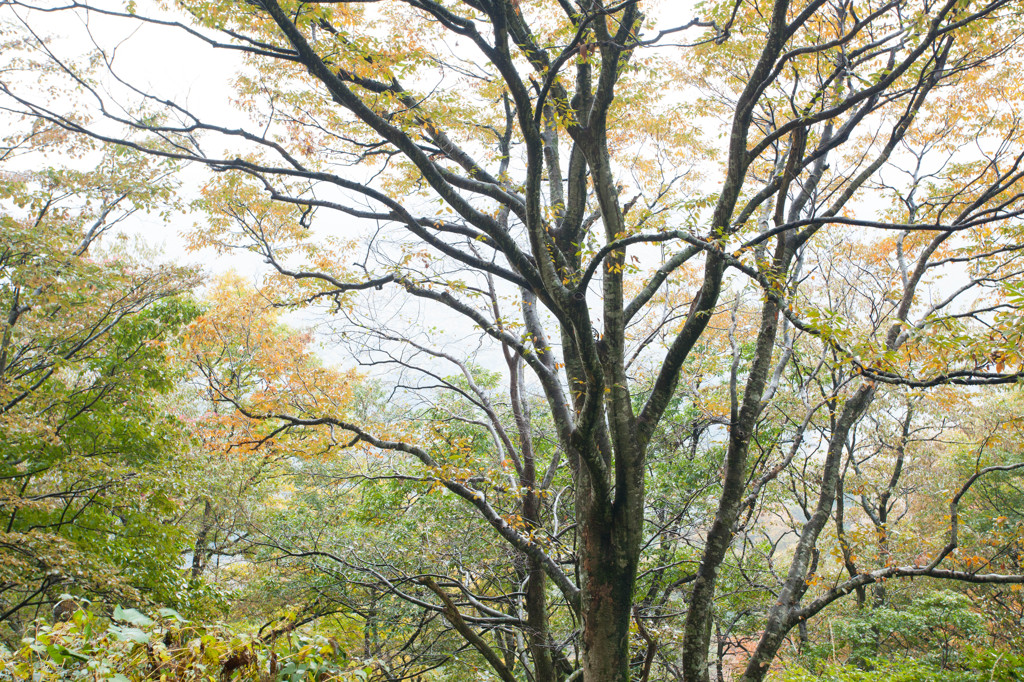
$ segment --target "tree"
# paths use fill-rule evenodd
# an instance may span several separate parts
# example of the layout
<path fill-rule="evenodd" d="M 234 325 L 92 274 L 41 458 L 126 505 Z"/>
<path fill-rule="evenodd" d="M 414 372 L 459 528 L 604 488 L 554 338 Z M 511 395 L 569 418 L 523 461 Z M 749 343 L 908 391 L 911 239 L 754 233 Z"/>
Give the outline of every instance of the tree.
<path fill-rule="evenodd" d="M 670 472 L 686 451 L 670 434 L 691 395 L 721 394 L 721 411 L 709 422 L 691 416 L 694 446 L 721 476 L 709 514 L 685 529 L 695 569 L 669 583 L 686 610 L 674 672 L 687 681 L 706 680 L 716 601 L 732 552 L 749 534 L 749 515 L 795 460 L 818 471 L 802 480 L 806 513 L 771 596 L 743 680 L 762 680 L 790 630 L 857 588 L 902 575 L 1009 584 L 1024 577 L 943 568 L 958 542 L 955 523 L 946 546 L 922 565 L 888 565 L 812 592 L 819 540 L 835 510 L 850 436 L 886 386 L 992 386 L 1019 380 L 1021 160 L 1014 66 L 1023 29 L 1018 4 L 1008 0 L 925 2 L 707 2 L 687 24 L 655 21 L 643 3 L 412 0 L 394 3 L 260 1 L 234 6 L 212 3 L 117 10 L 81 2 L 66 10 L 169 30 L 243 57 L 235 103 L 254 119 L 250 127 L 216 122 L 163 92 L 99 87 L 38 38 L 33 43 L 75 87 L 86 90 L 104 124 L 90 123 L 7 78 L 0 86 L 9 108 L 122 147 L 204 164 L 218 172 L 199 205 L 215 215 L 201 239 L 259 253 L 279 276 L 282 303 L 318 306 L 344 329 L 339 341 L 368 363 L 401 371 L 405 418 L 386 427 L 356 423 L 312 402 L 262 412 L 241 392 L 216 384 L 243 414 L 281 429 L 316 427 L 350 434 L 350 445 L 394 453 L 406 476 L 432 481 L 462 501 L 525 563 L 523 589 L 496 597 L 500 613 L 492 615 L 472 585 L 423 576 L 413 601 L 444 616 L 501 679 L 516 679 L 516 657 L 497 652 L 501 628 L 518 630 L 532 679 L 564 679 L 578 665 L 584 680 L 627 680 L 634 664 L 646 678 L 659 647 L 636 607 L 638 579 L 651 545 L 647 488 L 655 450 Z M 476 357 L 504 371 L 502 405 L 465 355 L 423 319 L 406 322 L 395 314 L 405 300 L 468 323 L 492 349 Z M 490 439 L 485 452 L 467 452 L 434 412 L 413 407 L 441 390 L 465 402 L 446 418 Z M 573 542 L 564 541 L 551 493 L 559 476 L 571 478 Z M 4 5 L 30 24 L 54 7 L 10 0 Z M 822 388 L 822 401 L 792 401 L 789 383 Z M 642 657 L 630 652 L 633 619 L 644 640 Z M 97 48 L 109 75 L 117 75 L 115 53 Z M 814 440 L 803 441 L 820 410 L 826 417 Z M 730 350 L 731 365 L 698 356 Z M 534 392 L 543 397 L 544 420 L 535 423 Z M 141 97 L 134 106 L 115 107 L 117 95 Z M 731 319 L 725 336 L 715 330 L 716 315 Z"/>
<path fill-rule="evenodd" d="M 277 428 L 236 410 L 233 401 L 244 395 L 248 410 L 269 411 L 302 411 L 312 405 L 329 408 L 333 414 L 345 414 L 358 378 L 353 372 L 338 372 L 324 366 L 311 349 L 312 335 L 294 331 L 280 322 L 280 313 L 269 304 L 265 292 L 253 287 L 233 273 L 218 279 L 204 297 L 208 307 L 189 327 L 178 352 L 192 374 L 191 414 L 187 417 L 199 446 L 203 480 L 193 487 L 195 505 L 202 508 L 191 564 L 192 575 L 199 577 L 213 558 L 244 553 L 252 544 L 264 541 L 262 505 L 285 493 L 275 479 L 282 479 L 290 468 L 301 468 L 306 460 L 329 455 L 339 445 L 306 429 L 293 433 L 293 427 Z M 273 504 L 276 513 L 286 505 Z"/>
<path fill-rule="evenodd" d="M 174 602 L 182 586 L 178 579 L 179 535 L 167 522 L 176 513 L 175 484 L 166 464 L 187 439 L 165 398 L 176 387 L 176 370 L 166 346 L 197 311 L 182 295 L 192 286 L 192 273 L 185 268 L 145 265 L 128 252 L 138 245 L 102 242 L 110 230 L 134 211 L 155 209 L 167 200 L 169 178 L 163 163 L 112 149 L 94 154 L 96 168 L 83 172 L 45 166 L 49 153 L 88 152 L 58 129 L 38 127 L 28 135 L 7 137 L 5 165 L 15 168 L 33 158 L 38 170 L 5 173 L 1 180 L 0 253 L 0 411 L 0 621 L 13 628 L 15 641 L 23 618 L 59 601 L 62 592 L 89 598 L 141 600 L 140 590 L 159 601 Z"/>

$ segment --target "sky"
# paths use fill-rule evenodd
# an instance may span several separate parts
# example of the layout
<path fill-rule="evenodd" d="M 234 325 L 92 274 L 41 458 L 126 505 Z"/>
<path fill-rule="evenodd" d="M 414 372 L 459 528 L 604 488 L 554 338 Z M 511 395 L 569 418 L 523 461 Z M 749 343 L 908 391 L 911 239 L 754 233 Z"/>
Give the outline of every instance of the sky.
<path fill-rule="evenodd" d="M 72 61 L 99 47 L 110 61 L 112 73 L 141 92 L 152 93 L 185 106 L 203 118 L 228 126 L 253 128 L 253 124 L 231 100 L 232 84 L 241 64 L 238 54 L 214 48 L 180 30 L 149 25 L 81 10 L 44 13 L 6 4 L 0 7 L 0 22 L 10 22 L 18 31 L 23 24 L 48 40 L 59 58 Z M 180 216 L 167 223 L 154 216 L 137 215 L 125 228 L 136 231 L 175 259 L 188 259 L 183 233 L 192 228 L 193 218 Z M 691 2 L 651 2 L 648 6 L 657 9 L 664 19 L 657 25 L 668 26 L 685 21 Z M 184 196 L 194 195 L 205 176 L 199 169 L 184 174 L 181 191 Z M 126 102 L 137 98 L 122 85 L 108 78 L 102 85 L 115 99 Z M 156 3 L 143 1 L 140 9 L 152 16 L 175 20 L 175 15 L 159 9 Z M 204 264 L 214 270 L 226 268 L 227 261 L 210 253 L 200 255 Z M 123 12 L 127 3 L 114 0 L 99 0 L 94 6 Z M 59 6 L 61 1 L 39 0 L 33 4 L 40 7 Z"/>
<path fill-rule="evenodd" d="M 9 20 L 24 20 L 38 32 L 54 36 L 53 48 L 61 58 L 74 59 L 98 46 L 111 61 L 112 70 L 120 79 L 143 92 L 158 94 L 162 98 L 178 102 L 201 116 L 228 126 L 255 127 L 231 100 L 232 83 L 240 64 L 237 54 L 213 48 L 182 31 L 138 24 L 130 20 L 116 19 L 82 11 L 44 14 L 6 6 L 0 7 L 0 15 Z M 202 216 L 178 215 L 167 221 L 155 215 L 137 214 L 121 228 L 140 237 L 163 252 L 167 260 L 197 264 L 212 273 L 232 269 L 255 279 L 269 269 L 257 257 L 243 253 L 224 256 L 209 250 L 191 252 L 186 249 L 186 234 Z M 197 168 L 184 172 L 180 195 L 186 199 L 196 196 L 206 175 L 204 169 Z M 687 3 L 662 3 L 668 10 L 661 26 L 674 26 L 688 18 Z M 130 101 L 134 96 L 122 85 L 109 78 L 101 83 L 117 100 Z M 124 3 L 106 2 L 99 6 L 122 11 Z M 418 319 L 423 311 L 410 311 Z M 457 328 L 452 319 L 447 325 Z"/>
<path fill-rule="evenodd" d="M 70 64 L 101 48 L 110 61 L 112 73 L 131 86 L 183 104 L 198 112 L 214 116 L 230 125 L 247 123 L 227 98 L 238 66 L 237 59 L 181 32 L 81 11 L 48 13 L 2 5 L 0 9 L 0 21 L 14 31 L 23 32 L 27 27 L 38 36 L 44 37 L 56 56 Z M 214 273 L 236 267 L 229 259 L 220 258 L 210 250 L 188 251 L 186 234 L 193 226 L 196 216 L 178 213 L 167 220 L 158 215 L 138 212 L 117 227 L 119 231 L 140 237 L 170 261 L 196 264 Z M 206 176 L 206 171 L 193 167 L 179 174 L 181 198 L 188 199 L 198 195 L 198 189 Z M 137 98 L 113 78 L 100 79 L 100 87 L 118 101 L 131 102 Z M 3 78 L 23 89 L 33 90 L 32 74 L 18 77 L 6 71 Z M 125 3 L 101 2 L 99 6 L 123 11 Z M 61 159 L 57 163 L 89 164 L 89 156 L 78 161 Z M 22 163 L 39 163 L 30 157 Z M 258 263 L 243 264 L 246 270 Z M 65 102 L 58 98 L 55 109 Z"/>

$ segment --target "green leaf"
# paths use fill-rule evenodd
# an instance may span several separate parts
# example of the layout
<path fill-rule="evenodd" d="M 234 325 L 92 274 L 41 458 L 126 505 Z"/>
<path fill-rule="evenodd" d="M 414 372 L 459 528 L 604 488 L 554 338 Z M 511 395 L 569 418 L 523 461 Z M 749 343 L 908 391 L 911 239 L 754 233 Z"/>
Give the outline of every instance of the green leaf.
<path fill-rule="evenodd" d="M 113 618 L 118 621 L 125 622 L 135 625 L 145 627 L 153 625 L 154 621 L 137 610 L 131 608 L 123 610 L 120 606 L 116 606 L 113 614 Z"/>
<path fill-rule="evenodd" d="M 160 617 L 164 618 L 173 619 L 181 623 L 187 622 L 178 612 L 173 609 L 165 607 L 161 607 L 157 612 Z"/>
<path fill-rule="evenodd" d="M 63 648 L 56 645 L 47 645 L 46 650 L 51 659 L 59 665 L 63 665 L 65 658 L 61 649 Z"/>
<path fill-rule="evenodd" d="M 112 626 L 109 631 L 114 638 L 124 641 L 133 641 L 139 643 L 147 643 L 150 639 L 150 634 L 138 628 L 133 627 L 123 628 Z"/>

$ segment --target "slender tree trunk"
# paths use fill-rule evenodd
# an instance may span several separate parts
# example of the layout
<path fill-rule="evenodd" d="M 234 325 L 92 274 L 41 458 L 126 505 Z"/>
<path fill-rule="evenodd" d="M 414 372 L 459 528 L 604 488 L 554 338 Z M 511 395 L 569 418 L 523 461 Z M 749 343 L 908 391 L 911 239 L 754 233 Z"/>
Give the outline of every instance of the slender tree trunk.
<path fill-rule="evenodd" d="M 535 682 L 554 682 L 558 679 L 554 664 L 549 631 L 545 589 L 546 585 L 546 575 L 542 565 L 533 558 L 528 558 L 525 600 L 530 649 L 534 664 Z M 523 518 L 531 527 L 539 521 L 539 512 L 540 502 L 535 492 L 531 489 L 526 495 Z"/>
<path fill-rule="evenodd" d="M 874 398 L 875 386 L 865 381 L 846 403 L 831 435 L 822 477 L 822 487 L 816 507 L 803 529 L 792 559 L 787 579 L 775 605 L 771 610 L 763 633 L 754 654 L 749 660 L 741 682 L 762 682 L 787 634 L 796 623 L 792 618 L 793 610 L 806 590 L 808 570 L 812 564 L 817 540 L 832 513 L 838 486 L 842 455 L 850 429 L 861 417 Z"/>
<path fill-rule="evenodd" d="M 213 513 L 212 504 L 208 498 L 204 502 L 204 509 L 200 527 L 194 546 L 191 570 L 191 575 L 193 579 L 198 579 L 202 574 L 206 567 L 209 554 L 208 537 L 213 524 Z"/>
<path fill-rule="evenodd" d="M 715 591 L 719 570 L 734 536 L 736 523 L 742 506 L 747 477 L 746 464 L 748 451 L 756 423 L 763 407 L 761 399 L 769 377 L 773 352 L 778 329 L 779 307 L 770 299 L 764 302 L 754 358 L 744 390 L 742 406 L 737 407 L 735 401 L 731 416 L 730 440 L 725 463 L 725 475 L 717 513 L 708 534 L 704 552 L 691 595 L 684 632 L 682 665 L 686 682 L 709 682 L 708 652 L 710 644 Z M 781 274 L 785 272 L 793 253 L 781 239 L 777 247 L 774 260 L 776 272 Z"/>
<path fill-rule="evenodd" d="M 530 532 L 543 527 L 541 500 L 538 495 L 538 485 L 535 455 L 531 430 L 529 405 L 523 398 L 522 392 L 523 384 L 522 362 L 506 349 L 506 360 L 510 373 L 510 399 L 520 440 L 520 455 L 522 463 L 522 471 L 519 481 L 524 492 L 522 500 L 522 517 Z M 534 682 L 555 682 L 557 677 L 549 628 L 546 598 L 546 574 L 542 565 L 536 558 L 526 556 L 526 572 L 525 603 L 527 618 L 528 644 L 534 665 Z"/>

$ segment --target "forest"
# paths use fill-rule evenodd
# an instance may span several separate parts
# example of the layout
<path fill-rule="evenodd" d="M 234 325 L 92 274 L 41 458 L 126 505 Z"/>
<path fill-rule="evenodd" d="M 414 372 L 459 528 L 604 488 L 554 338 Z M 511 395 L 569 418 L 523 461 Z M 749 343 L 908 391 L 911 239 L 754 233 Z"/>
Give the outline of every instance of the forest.
<path fill-rule="evenodd" d="M 1010 682 L 1024 679 L 1024 1 L 995 0 L 0 0 L 0 680 L 499 682 Z"/>

